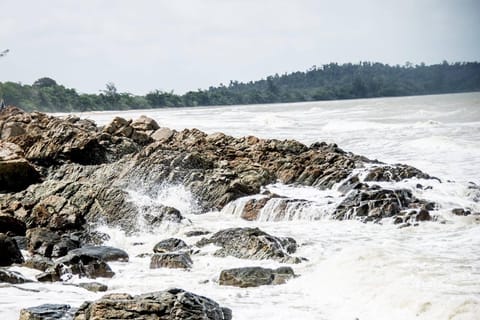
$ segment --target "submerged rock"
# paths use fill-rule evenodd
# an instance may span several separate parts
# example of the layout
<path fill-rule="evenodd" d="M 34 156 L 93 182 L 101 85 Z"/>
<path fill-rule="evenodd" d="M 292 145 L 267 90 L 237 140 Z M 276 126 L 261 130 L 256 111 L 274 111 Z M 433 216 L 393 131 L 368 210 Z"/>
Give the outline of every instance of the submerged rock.
<path fill-rule="evenodd" d="M 20 284 L 28 282 L 32 281 L 26 278 L 21 274 L 17 272 L 8 270 L 3 268 L 0 268 L 0 282 L 4 282 L 14 284 Z"/>
<path fill-rule="evenodd" d="M 295 252 L 297 247 L 296 241 L 292 238 L 282 238 L 273 236 L 257 228 L 231 228 L 217 232 L 209 238 L 204 238 L 195 245 L 202 247 L 209 244 L 213 244 L 222 247 L 214 253 L 217 256 L 232 256 L 245 259 L 273 259 L 281 262 L 294 263 L 302 262 L 300 258 L 289 255 Z"/>
<path fill-rule="evenodd" d="M 68 305 L 64 304 L 44 304 L 39 306 L 27 308 L 21 310 L 19 320 L 63 320 L 72 319 L 76 309 L 72 308 Z"/>
<path fill-rule="evenodd" d="M 232 314 L 230 309 L 221 306 L 216 302 L 206 297 L 197 295 L 180 289 L 168 289 L 170 290 L 148 293 L 132 297 L 131 295 L 125 294 L 111 294 L 93 302 L 85 302 L 79 309 L 74 316 L 74 320 L 115 319 L 122 319 L 179 320 L 183 319 L 198 320 L 228 320 L 232 319 Z"/>
<path fill-rule="evenodd" d="M 225 270 L 222 271 L 219 278 L 219 284 L 222 285 L 235 286 L 243 288 L 248 287 L 255 287 L 263 285 L 278 284 L 283 284 L 289 279 L 294 277 L 295 275 L 293 271 L 290 267 L 282 267 L 275 269 L 271 269 L 259 267 L 245 267 L 243 268 L 237 268 Z"/>

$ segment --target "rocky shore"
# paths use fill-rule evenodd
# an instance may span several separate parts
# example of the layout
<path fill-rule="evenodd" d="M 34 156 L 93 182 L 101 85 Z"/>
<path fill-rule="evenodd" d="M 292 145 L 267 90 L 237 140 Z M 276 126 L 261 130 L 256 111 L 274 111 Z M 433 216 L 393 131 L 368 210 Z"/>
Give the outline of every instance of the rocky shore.
<path fill-rule="evenodd" d="M 341 150 L 334 144 L 318 143 L 308 146 L 293 140 L 260 139 L 252 136 L 237 138 L 220 133 L 207 134 L 196 129 L 177 131 L 160 127 L 153 119 L 143 116 L 134 121 L 116 117 L 105 127 L 98 127 L 91 121 L 72 116 L 60 118 L 36 112 L 27 113 L 12 106 L 0 112 L 0 266 L 21 265 L 43 271 L 33 280 L 4 268 L 0 269 L 0 282 L 15 284 L 31 281 L 53 282 L 66 280 L 74 276 L 91 279 L 115 277 L 108 263 L 112 261 L 129 261 L 129 255 L 121 249 L 101 245 L 109 236 L 96 231 L 97 226 L 103 224 L 119 227 L 130 234 L 139 231 L 138 218 L 143 219 L 152 230 L 163 223 L 181 223 L 187 220 L 177 208 L 161 205 L 142 208 L 133 204 L 126 190 L 134 188 L 147 194 L 155 192 L 161 185 L 182 185 L 195 196 L 197 214 L 221 209 L 239 199 L 251 196 L 241 209 L 241 217 L 249 221 L 257 220 L 262 209 L 274 200 L 279 219 L 288 217 L 288 210 L 310 205 L 307 200 L 284 197 L 264 191 L 263 187 L 276 182 L 314 187 L 322 190 L 335 189 L 344 196 L 331 213 L 331 219 L 356 219 L 366 222 L 381 222 L 386 218 L 402 227 L 412 226 L 420 222 L 434 220 L 435 203 L 416 198 L 410 189 L 394 189 L 382 187 L 382 183 L 414 178 L 421 179 L 437 179 L 415 168 L 405 165 L 389 165 Z M 205 247 L 213 245 L 219 248 L 212 255 L 219 257 L 229 256 L 257 261 L 260 266 L 224 270 L 219 277 L 219 285 L 251 287 L 284 283 L 296 275 L 291 267 L 282 267 L 275 270 L 261 267 L 260 260 L 267 259 L 289 264 L 301 263 L 309 258 L 294 256 L 298 245 L 295 239 L 271 234 L 257 228 L 228 228 L 212 234 L 193 234 L 204 237 L 191 247 L 181 239 L 165 239 L 152 248 L 150 268 L 192 268 L 192 255 L 202 253 Z M 108 294 L 99 300 L 85 303 L 77 309 L 67 305 L 45 305 L 22 310 L 21 319 L 232 319 L 232 312 L 211 299 L 179 289 L 169 290 L 133 296 L 129 294 Z M 455 212 L 464 215 L 471 213 L 458 207 Z M 100 290 L 101 284 L 88 286 L 93 290 Z M 21 253 L 28 252 L 28 259 Z"/>

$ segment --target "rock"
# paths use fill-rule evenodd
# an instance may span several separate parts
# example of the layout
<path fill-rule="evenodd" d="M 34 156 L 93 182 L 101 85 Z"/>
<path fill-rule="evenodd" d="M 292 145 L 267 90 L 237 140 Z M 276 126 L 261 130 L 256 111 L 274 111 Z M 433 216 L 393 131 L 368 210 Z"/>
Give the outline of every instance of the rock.
<path fill-rule="evenodd" d="M 191 259 L 189 254 L 185 252 L 180 252 L 178 253 L 157 253 L 152 256 L 150 264 L 150 269 L 163 268 L 169 268 L 190 269 L 192 266 L 193 262 Z"/>
<path fill-rule="evenodd" d="M 140 295 L 133 297 L 127 294 L 117 294 L 107 295 L 97 301 L 84 303 L 75 314 L 74 320 L 115 319 L 144 319 L 159 320 L 163 319 L 176 320 L 186 319 L 195 320 L 232 320 L 232 314 L 230 309 L 222 307 L 216 302 L 208 298 L 180 289 L 168 289 L 170 290 L 149 293 Z"/>
<path fill-rule="evenodd" d="M 174 131 L 168 128 L 161 128 L 157 130 L 151 135 L 151 139 L 152 138 L 157 141 L 166 141 L 170 139 L 174 134 Z"/>
<path fill-rule="evenodd" d="M 247 201 L 241 214 L 241 218 L 242 218 L 249 221 L 257 220 L 259 214 L 261 210 L 271 198 L 267 197 L 259 199 L 251 199 Z"/>
<path fill-rule="evenodd" d="M 188 237 L 193 237 L 205 235 L 212 233 L 210 231 L 202 230 L 194 230 L 186 232 L 185 231 L 185 236 Z"/>
<path fill-rule="evenodd" d="M 105 285 L 101 283 L 95 282 L 89 282 L 85 283 L 79 283 L 78 286 L 92 292 L 104 292 L 108 290 L 108 287 Z"/>
<path fill-rule="evenodd" d="M 464 208 L 455 208 L 451 210 L 452 214 L 459 216 L 467 216 L 471 214 L 471 211 L 463 209 Z"/>
<path fill-rule="evenodd" d="M 219 278 L 219 284 L 222 285 L 235 286 L 243 288 L 248 287 L 255 287 L 263 285 L 278 284 L 283 284 L 289 279 L 294 277 L 295 275 L 293 271 L 290 267 L 283 267 L 276 269 L 272 269 L 257 267 L 246 267 L 244 268 L 237 268 L 225 270 L 222 271 Z"/>
<path fill-rule="evenodd" d="M 213 244 L 222 248 L 213 253 L 217 256 L 232 256 L 245 259 L 273 259 L 281 262 L 294 263 L 302 262 L 300 258 L 290 256 L 290 253 L 294 253 L 297 246 L 296 241 L 292 238 L 281 238 L 273 236 L 257 228 L 231 228 L 217 232 L 209 238 L 204 238 L 195 245 L 202 247 L 209 244 Z"/>
<path fill-rule="evenodd" d="M 19 136 L 25 134 L 26 132 L 21 123 L 15 122 L 9 122 L 4 125 L 1 131 L 1 135 L 0 137 L 2 140 L 6 140 L 9 138 Z"/>
<path fill-rule="evenodd" d="M 30 218 L 32 222 L 29 223 L 29 227 L 34 227 L 38 226 L 43 227 L 48 227 L 54 230 L 60 230 L 77 229 L 81 227 L 84 223 L 83 213 L 77 207 L 70 204 L 65 197 L 54 195 L 50 195 L 43 199 L 34 206 Z"/>
<path fill-rule="evenodd" d="M 14 271 L 10 271 L 3 268 L 0 268 L 0 282 L 4 282 L 14 284 L 20 284 L 28 282 L 32 282 L 19 273 Z"/>
<path fill-rule="evenodd" d="M 9 215 L 4 214 L 0 214 L 0 233 L 4 233 L 7 234 L 7 233 L 12 236 L 25 236 L 26 231 L 26 227 L 25 223 Z"/>
<path fill-rule="evenodd" d="M 97 258 L 97 259 L 102 260 L 107 262 L 110 261 L 119 261 L 128 262 L 129 258 L 128 253 L 121 249 L 108 246 L 84 246 L 84 247 L 76 249 L 69 251 L 67 255 L 67 259 L 71 259 L 77 256 L 82 256 L 84 255 Z"/>
<path fill-rule="evenodd" d="M 46 228 L 32 228 L 27 231 L 27 237 L 26 235 L 28 245 L 27 247 L 29 252 L 32 254 L 39 254 L 45 257 L 52 257 L 53 248 L 56 244 L 60 242 L 61 238 L 59 234 Z"/>
<path fill-rule="evenodd" d="M 148 226 L 153 228 L 158 226 L 165 222 L 169 222 L 180 223 L 184 218 L 180 212 L 180 211 L 172 207 L 160 205 L 152 206 L 148 206 L 139 208 L 140 214 L 142 214 Z"/>
<path fill-rule="evenodd" d="M 2 233 L 0 233 L 0 266 L 9 266 L 15 263 L 23 263 L 24 261 L 23 255 L 17 245 L 16 241 L 10 237 L 9 237 Z"/>
<path fill-rule="evenodd" d="M 154 246 L 153 251 L 156 253 L 165 253 L 179 251 L 188 248 L 188 246 L 183 240 L 176 238 L 169 238 L 159 242 Z"/>
<path fill-rule="evenodd" d="M 75 314 L 76 309 L 72 308 L 68 305 L 62 304 L 45 304 L 34 307 L 26 308 L 21 310 L 19 320 L 61 320 L 72 319 L 74 312 Z"/>
<path fill-rule="evenodd" d="M 30 268 L 35 269 L 42 271 L 46 271 L 49 267 L 50 268 L 54 266 L 54 262 L 50 259 L 46 257 L 39 255 L 33 255 L 30 259 L 26 260 L 23 264 L 23 266 Z"/>
<path fill-rule="evenodd" d="M 414 177 L 418 179 L 433 179 L 429 175 L 424 173 L 418 169 L 407 165 L 399 164 L 391 165 L 380 166 L 372 168 L 363 181 L 400 181 L 405 179 L 409 179 Z"/>
<path fill-rule="evenodd" d="M 422 208 L 416 216 L 416 221 L 429 221 L 433 218 L 430 215 L 428 210 L 423 209 Z"/>
<path fill-rule="evenodd" d="M 37 276 L 37 280 L 43 282 L 50 282 L 62 280 L 62 278 L 69 277 L 69 275 L 78 275 L 81 277 L 85 277 L 93 279 L 100 277 L 112 278 L 115 274 L 107 263 L 95 257 L 84 254 L 78 255 L 68 255 L 58 260 L 53 267 L 48 268 L 45 272 Z"/>
<path fill-rule="evenodd" d="M 40 175 L 36 169 L 24 158 L 23 151 L 18 145 L 0 140 L 0 192 L 14 192 L 22 190 L 32 184 L 40 182 Z"/>
<path fill-rule="evenodd" d="M 139 118 L 132 122 L 131 126 L 136 130 L 144 131 L 155 130 L 159 129 L 159 126 L 157 122 L 153 119 L 142 114 Z"/>

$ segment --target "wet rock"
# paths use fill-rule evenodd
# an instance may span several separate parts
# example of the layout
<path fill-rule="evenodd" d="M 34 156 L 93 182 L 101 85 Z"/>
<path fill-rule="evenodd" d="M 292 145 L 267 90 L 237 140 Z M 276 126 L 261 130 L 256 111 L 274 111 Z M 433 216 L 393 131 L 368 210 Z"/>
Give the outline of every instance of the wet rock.
<path fill-rule="evenodd" d="M 189 248 L 188 247 L 188 246 L 183 240 L 176 238 L 169 238 L 159 242 L 154 246 L 153 251 L 156 253 L 165 253 L 178 251 Z"/>
<path fill-rule="evenodd" d="M 256 199 L 251 199 L 247 201 L 241 214 L 241 218 L 242 218 L 249 221 L 257 220 L 258 217 L 261 210 L 271 198 L 269 197 L 264 197 L 266 198 Z"/>
<path fill-rule="evenodd" d="M 0 192 L 14 192 L 22 190 L 32 184 L 40 182 L 40 175 L 36 169 L 24 157 L 23 150 L 18 145 L 0 140 Z"/>
<path fill-rule="evenodd" d="M 129 258 L 128 253 L 121 249 L 108 246 L 84 246 L 84 247 L 76 249 L 69 251 L 67 255 L 67 259 L 71 259 L 77 256 L 84 256 L 82 255 L 98 258 L 96 259 L 102 260 L 107 262 L 110 261 L 119 261 L 128 262 Z"/>
<path fill-rule="evenodd" d="M 32 281 L 28 279 L 24 277 L 24 276 L 17 272 L 8 270 L 3 268 L 0 268 L 0 283 L 3 282 L 14 284 L 20 284 L 28 282 Z"/>
<path fill-rule="evenodd" d="M 193 237 L 205 235 L 212 233 L 210 231 L 202 230 L 194 230 L 186 232 L 185 231 L 185 236 L 188 237 Z"/>
<path fill-rule="evenodd" d="M 150 264 L 150 269 L 163 268 L 168 268 L 189 269 L 192 267 L 193 262 L 191 259 L 189 254 L 185 252 L 179 252 L 177 253 L 157 253 L 152 256 Z"/>
<path fill-rule="evenodd" d="M 413 167 L 406 165 L 400 164 L 396 164 L 392 166 L 389 165 L 376 167 L 372 168 L 365 178 L 364 181 L 401 181 L 405 179 L 415 178 L 420 179 L 432 179 L 432 177 Z"/>
<path fill-rule="evenodd" d="M 72 319 L 74 312 L 75 314 L 76 309 L 72 308 L 68 305 L 62 304 L 44 304 L 39 306 L 27 308 L 21 310 L 19 320 L 59 320 Z"/>
<path fill-rule="evenodd" d="M 24 261 L 23 255 L 17 245 L 16 241 L 10 237 L 9 237 L 2 233 L 0 233 L 0 266 L 9 266 L 15 263 L 23 263 Z"/>
<path fill-rule="evenodd" d="M 243 268 L 237 268 L 225 270 L 222 271 L 219 278 L 219 284 L 222 285 L 235 286 L 243 288 L 248 287 L 255 287 L 263 285 L 280 284 L 284 284 L 289 279 L 294 277 L 295 275 L 293 271 L 290 267 L 281 267 L 277 269 L 271 269 L 259 267 L 245 267 Z"/>
<path fill-rule="evenodd" d="M 26 231 L 26 227 L 25 223 L 18 219 L 9 215 L 3 214 L 0 213 L 0 233 L 4 233 L 7 234 L 7 233 L 11 236 L 25 236 Z"/>
<path fill-rule="evenodd" d="M 23 262 L 23 266 L 30 268 L 35 269 L 42 271 L 46 271 L 47 269 L 52 267 L 54 266 L 54 262 L 50 259 L 46 257 L 39 255 L 35 255 Z"/>
<path fill-rule="evenodd" d="M 144 212 L 143 216 L 148 226 L 153 228 L 165 222 L 169 222 L 180 223 L 184 218 L 180 212 L 180 211 L 175 208 L 168 206 L 158 205 L 152 206 L 142 207 L 139 209 L 141 213 Z"/>
<path fill-rule="evenodd" d="M 39 254 L 46 257 L 52 257 L 53 248 L 56 244 L 60 242 L 61 236 L 56 232 L 50 230 L 46 228 L 33 228 L 28 230 L 26 235 L 28 246 L 27 245 L 28 251 L 32 254 Z"/>
<path fill-rule="evenodd" d="M 104 292 L 108 290 L 108 286 L 101 283 L 95 282 L 88 282 L 86 283 L 79 283 L 78 286 L 92 292 Z"/>
<path fill-rule="evenodd" d="M 420 210 L 416 216 L 416 221 L 428 221 L 432 220 L 432 218 L 428 210 L 423 209 L 421 210 Z"/>
<path fill-rule="evenodd" d="M 202 247 L 209 244 L 213 244 L 222 247 L 214 253 L 217 256 L 232 256 L 245 259 L 273 259 L 281 262 L 294 263 L 298 263 L 302 260 L 296 257 L 292 257 L 290 254 L 295 252 L 297 247 L 296 241 L 292 238 L 282 238 L 273 236 L 257 228 L 231 228 L 217 232 L 209 238 L 204 238 L 195 245 Z"/>
<path fill-rule="evenodd" d="M 467 216 L 471 214 L 471 211 L 463 209 L 464 208 L 455 208 L 451 211 L 454 215 L 461 216 Z"/>
<path fill-rule="evenodd" d="M 115 294 L 107 295 L 97 301 L 84 303 L 79 309 L 75 315 L 73 320 L 116 319 L 160 319 L 179 320 L 183 319 L 198 320 L 228 320 L 232 319 L 232 313 L 230 309 L 222 307 L 216 302 L 206 297 L 197 295 L 193 293 L 179 289 L 168 289 L 170 290 L 149 293 L 140 295 L 133 297 L 127 294 Z"/>

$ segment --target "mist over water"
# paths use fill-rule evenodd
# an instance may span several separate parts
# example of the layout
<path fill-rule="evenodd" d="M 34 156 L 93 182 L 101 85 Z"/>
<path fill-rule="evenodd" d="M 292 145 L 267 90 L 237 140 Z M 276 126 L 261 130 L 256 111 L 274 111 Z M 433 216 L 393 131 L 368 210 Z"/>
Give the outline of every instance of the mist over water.
<path fill-rule="evenodd" d="M 100 227 L 112 237 L 107 244 L 127 250 L 131 261 L 110 263 L 117 276 L 111 279 L 100 279 L 114 292 L 140 293 L 178 287 L 207 296 L 232 309 L 234 319 L 382 319 L 477 319 L 480 312 L 480 222 L 478 216 L 459 217 L 450 213 L 453 208 L 467 208 L 473 212 L 480 212 L 480 191 L 469 187 L 480 182 L 480 93 L 465 94 L 270 105 L 144 110 L 117 112 L 84 113 L 80 116 L 95 120 L 99 124 L 106 124 L 115 116 L 134 119 L 143 114 L 153 118 L 162 126 L 179 130 L 194 127 L 209 133 L 220 131 L 235 136 L 255 135 L 266 138 L 295 139 L 307 144 L 320 141 L 338 144 L 342 149 L 386 162 L 410 164 L 443 180 L 415 180 L 381 184 L 393 188 L 409 188 L 416 197 L 439 203 L 439 208 L 432 212 L 438 221 L 421 223 L 418 227 L 400 228 L 387 219 L 381 224 L 329 220 L 329 216 L 343 197 L 336 189 L 327 190 L 278 184 L 267 186 L 268 190 L 282 196 L 312 202 L 308 207 L 293 208 L 287 216 L 277 216 L 275 201 L 263 208 L 259 221 L 245 221 L 237 214 L 247 199 L 239 199 L 222 210 L 201 215 L 195 214 L 195 197 L 182 186 L 160 186 L 157 193 L 145 193 L 140 190 L 129 190 L 131 201 L 141 208 L 162 204 L 176 207 L 189 220 L 179 225 L 165 224 L 154 230 L 146 230 L 127 237 L 121 230 Z M 213 232 L 230 227 L 258 227 L 273 235 L 294 237 L 300 245 L 296 256 L 305 257 L 309 260 L 291 266 L 299 276 L 283 285 L 242 288 L 218 286 L 218 277 L 222 269 L 249 266 L 277 267 L 283 264 L 271 260 L 261 261 L 214 257 L 210 254 L 193 255 L 193 268 L 189 271 L 166 269 L 149 269 L 150 258 L 137 255 L 150 252 L 157 241 L 172 236 L 181 238 L 192 245 L 202 237 L 186 238 L 185 231 L 206 230 Z M 84 301 L 102 296 L 69 285 L 30 283 L 22 286 L 39 292 L 27 292 L 12 288 L 3 288 L 0 300 L 0 314 L 9 319 L 17 319 L 20 308 L 46 303 L 69 303 L 77 306 Z M 16 267 L 24 274 L 33 276 L 37 271 Z M 141 214 L 134 223 L 143 223 Z M 414 188 L 419 183 L 430 188 Z"/>

